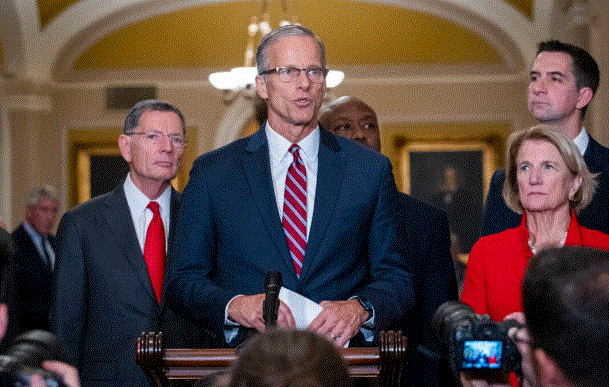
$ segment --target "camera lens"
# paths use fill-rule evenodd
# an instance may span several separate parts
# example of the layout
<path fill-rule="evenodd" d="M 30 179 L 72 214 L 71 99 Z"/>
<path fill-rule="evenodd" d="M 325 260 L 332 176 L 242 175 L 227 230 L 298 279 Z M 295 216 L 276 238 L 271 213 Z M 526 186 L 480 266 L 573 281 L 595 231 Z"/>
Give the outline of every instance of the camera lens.
<path fill-rule="evenodd" d="M 16 386 L 27 385 L 30 376 L 36 373 L 42 375 L 47 381 L 47 385 L 64 386 L 60 378 L 54 380 L 54 376 L 50 373 L 41 369 L 42 362 L 46 360 L 61 360 L 60 351 L 60 346 L 55 336 L 50 332 L 39 330 L 32 330 L 16 337 L 13 344 L 6 353 L 0 356 L 0 380 L 3 386 Z"/>
<path fill-rule="evenodd" d="M 437 335 L 446 346 L 450 346 L 452 334 L 456 327 L 466 325 L 471 326 L 476 316 L 472 308 L 466 304 L 459 301 L 447 301 L 441 305 L 436 311 L 432 320 L 432 326 Z"/>

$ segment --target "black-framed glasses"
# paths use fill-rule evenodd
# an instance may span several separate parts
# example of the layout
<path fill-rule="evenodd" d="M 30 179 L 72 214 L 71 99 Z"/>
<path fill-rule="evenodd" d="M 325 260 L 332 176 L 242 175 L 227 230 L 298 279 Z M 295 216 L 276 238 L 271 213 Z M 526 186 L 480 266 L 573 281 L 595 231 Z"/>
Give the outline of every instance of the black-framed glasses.
<path fill-rule="evenodd" d="M 167 134 L 160 132 L 153 131 L 147 132 L 142 131 L 140 132 L 132 132 L 127 135 L 142 135 L 146 141 L 156 145 L 161 143 L 165 136 L 170 139 L 171 144 L 177 148 L 182 148 L 186 145 L 187 141 L 182 134 L 170 133 L 172 134 Z"/>
<path fill-rule="evenodd" d="M 261 72 L 260 75 L 275 73 L 279 76 L 279 80 L 283 82 L 292 82 L 296 80 L 300 75 L 303 70 L 310 81 L 316 83 L 320 83 L 323 81 L 329 70 L 325 68 L 321 67 L 310 67 L 302 69 L 296 67 L 288 66 L 286 67 L 280 67 L 266 70 Z"/>

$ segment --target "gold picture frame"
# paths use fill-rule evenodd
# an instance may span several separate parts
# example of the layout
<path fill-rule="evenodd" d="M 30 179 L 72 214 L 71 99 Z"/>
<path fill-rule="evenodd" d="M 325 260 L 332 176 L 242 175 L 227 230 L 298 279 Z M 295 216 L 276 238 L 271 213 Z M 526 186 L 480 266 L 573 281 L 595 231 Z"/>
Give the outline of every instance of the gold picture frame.
<path fill-rule="evenodd" d="M 92 158 L 99 156 L 109 156 L 123 159 L 117 147 L 95 147 L 93 148 L 77 149 L 76 177 L 77 181 L 76 188 L 77 192 L 78 204 L 85 202 L 91 198 L 91 186 L 92 182 L 91 177 L 92 171 L 91 162 Z"/>

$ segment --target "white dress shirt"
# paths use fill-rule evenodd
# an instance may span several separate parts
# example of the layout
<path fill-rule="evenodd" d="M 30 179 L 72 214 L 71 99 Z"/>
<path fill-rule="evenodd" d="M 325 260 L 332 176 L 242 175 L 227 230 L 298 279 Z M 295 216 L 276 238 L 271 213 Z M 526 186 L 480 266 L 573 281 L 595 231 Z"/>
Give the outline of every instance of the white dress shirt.
<path fill-rule="evenodd" d="M 142 253 L 144 252 L 145 239 L 148 227 L 153 217 L 153 212 L 147 206 L 151 200 L 135 186 L 128 174 L 123 186 L 127 202 L 135 229 L 138 241 L 140 245 Z M 167 252 L 170 218 L 170 209 L 171 187 L 168 187 L 155 201 L 159 203 L 161 219 L 162 219 L 165 233 L 166 250 Z"/>
<path fill-rule="evenodd" d="M 280 219 L 282 219 L 283 212 L 285 184 L 288 169 L 293 159 L 293 155 L 287 150 L 293 144 L 269 127 L 268 121 L 265 128 L 269 149 L 271 176 L 273 183 L 275 196 Z M 320 142 L 320 130 L 318 125 L 308 136 L 298 142 L 300 149 L 299 153 L 305 165 L 307 176 L 307 238 L 309 234 L 313 213 L 315 197 L 318 165 L 318 154 Z"/>
<path fill-rule="evenodd" d="M 580 152 L 582 156 L 584 155 L 589 143 L 590 138 L 586 131 L 584 127 L 583 126 L 580 132 L 573 140 L 576 145 L 580 151 Z"/>

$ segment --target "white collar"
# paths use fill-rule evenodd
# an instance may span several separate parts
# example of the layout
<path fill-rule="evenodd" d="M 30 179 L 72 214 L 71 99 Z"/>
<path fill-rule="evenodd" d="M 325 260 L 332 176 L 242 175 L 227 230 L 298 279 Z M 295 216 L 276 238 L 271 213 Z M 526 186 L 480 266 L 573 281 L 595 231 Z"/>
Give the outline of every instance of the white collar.
<path fill-rule="evenodd" d="M 140 214 L 144 212 L 151 200 L 134 184 L 130 177 L 130 172 L 126 178 L 123 186 L 128 203 L 131 210 L 134 214 Z M 170 206 L 171 190 L 171 186 L 168 186 L 164 192 L 156 199 L 154 201 L 158 202 L 160 207 L 160 212 L 162 217 L 167 216 Z"/>
<path fill-rule="evenodd" d="M 573 140 L 576 145 L 580 151 L 581 155 L 585 155 L 584 154 L 588 146 L 590 139 L 590 138 L 585 129 L 583 126 L 580 132 Z"/>
<path fill-rule="evenodd" d="M 282 160 L 289 155 L 288 150 L 292 143 L 272 129 L 267 122 L 265 126 L 265 131 L 269 147 L 269 152 L 271 157 L 278 161 Z M 316 158 L 318 153 L 320 140 L 320 130 L 318 125 L 311 133 L 297 143 L 301 149 L 300 154 L 305 163 Z"/>

